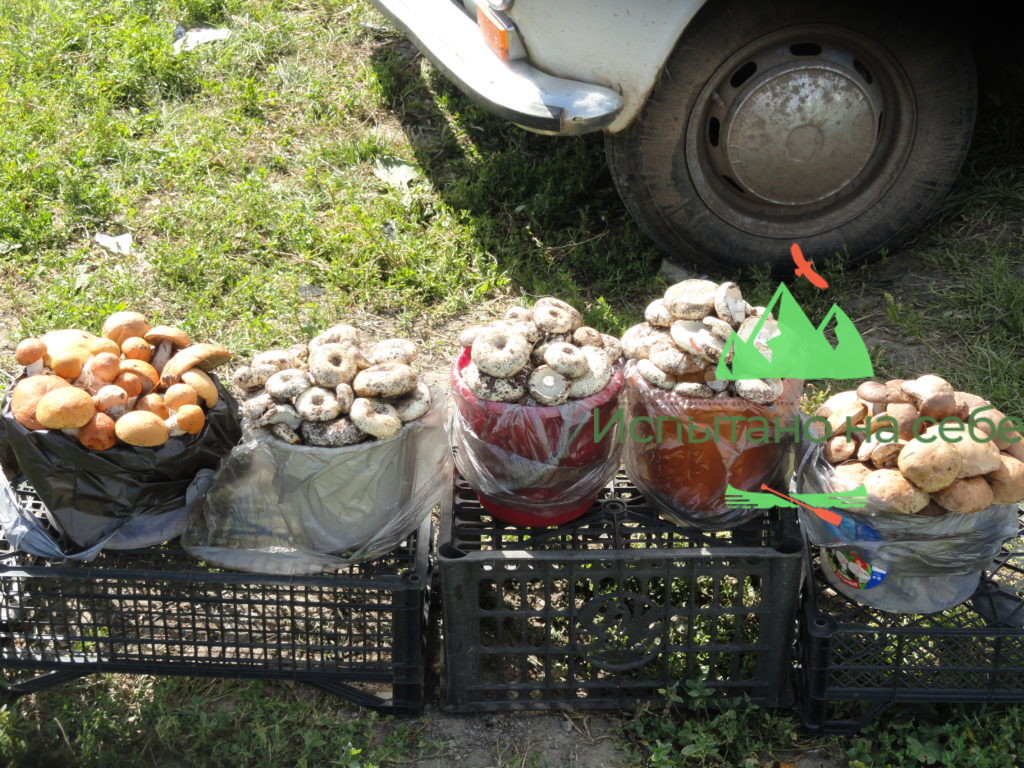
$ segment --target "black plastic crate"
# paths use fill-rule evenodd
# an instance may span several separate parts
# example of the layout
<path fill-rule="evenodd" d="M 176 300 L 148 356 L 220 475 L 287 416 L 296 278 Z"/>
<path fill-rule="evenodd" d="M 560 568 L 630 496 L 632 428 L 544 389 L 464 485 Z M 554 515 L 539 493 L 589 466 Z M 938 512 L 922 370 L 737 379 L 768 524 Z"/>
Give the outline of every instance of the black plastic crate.
<path fill-rule="evenodd" d="M 1024 541 L 1018 539 L 1010 544 L 1015 551 L 1000 554 L 969 601 L 942 612 L 918 615 L 890 613 L 856 603 L 832 589 L 820 571 L 817 553 L 810 554 L 799 638 L 801 714 L 804 728 L 813 733 L 854 733 L 875 718 L 885 707 L 896 702 L 956 703 L 961 702 L 1024 702 L 1024 551 L 1016 551 Z"/>
<path fill-rule="evenodd" d="M 416 714 L 424 704 L 425 640 L 430 578 L 428 555 L 432 522 L 429 515 L 417 532 L 391 554 L 329 575 L 281 576 L 232 572 L 204 565 L 171 544 L 129 552 L 106 552 L 90 563 L 53 563 L 21 553 L 0 554 L 0 669 L 18 671 L 23 679 L 7 687 L 12 696 L 30 692 L 79 676 L 102 672 L 293 680 L 312 685 L 362 705 L 391 713 Z M 40 514 L 45 508 L 30 487 L 21 483 L 15 490 L 25 508 Z"/>
<path fill-rule="evenodd" d="M 780 706 L 792 703 L 791 667 L 802 563 L 801 546 L 790 517 L 770 512 L 735 531 L 710 533 L 681 528 L 661 520 L 621 473 L 583 518 L 555 528 L 519 528 L 496 521 L 482 509 L 474 493 L 457 477 L 453 503 L 442 511 L 438 556 L 443 608 L 444 706 L 451 711 L 485 711 L 622 708 L 646 701 L 665 701 L 664 689 L 700 679 L 713 694 L 735 697 L 747 695 L 757 704 Z"/>

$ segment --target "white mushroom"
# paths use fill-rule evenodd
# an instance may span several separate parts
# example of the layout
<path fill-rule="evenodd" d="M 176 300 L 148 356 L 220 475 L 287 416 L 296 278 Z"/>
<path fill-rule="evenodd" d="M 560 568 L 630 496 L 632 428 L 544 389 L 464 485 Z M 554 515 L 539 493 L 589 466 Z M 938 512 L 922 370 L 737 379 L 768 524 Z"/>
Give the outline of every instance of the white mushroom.
<path fill-rule="evenodd" d="M 518 374 L 530 359 L 531 347 L 525 338 L 519 334 L 503 330 L 488 330 L 478 335 L 473 342 L 471 349 L 471 360 L 483 374 L 500 378 L 507 378 Z"/>
<path fill-rule="evenodd" d="M 571 383 L 568 378 L 549 365 L 544 365 L 535 369 L 529 378 L 529 394 L 539 403 L 545 405 L 558 405 L 566 401 L 569 397 Z M 586 361 L 581 354 L 584 366 L 586 372 Z"/>
<path fill-rule="evenodd" d="M 321 422 L 333 420 L 339 416 L 341 412 L 340 405 L 332 390 L 315 386 L 306 390 L 295 398 L 295 410 L 303 421 Z"/>
<path fill-rule="evenodd" d="M 354 425 L 367 434 L 380 439 L 391 437 L 401 429 L 402 422 L 396 409 L 391 405 L 379 400 L 360 397 L 354 401 L 349 413 L 349 417 Z"/>
<path fill-rule="evenodd" d="M 264 386 L 267 393 L 276 400 L 284 402 L 291 401 L 312 386 L 313 382 L 309 374 L 305 371 L 297 369 L 287 369 L 273 374 L 266 382 Z"/>

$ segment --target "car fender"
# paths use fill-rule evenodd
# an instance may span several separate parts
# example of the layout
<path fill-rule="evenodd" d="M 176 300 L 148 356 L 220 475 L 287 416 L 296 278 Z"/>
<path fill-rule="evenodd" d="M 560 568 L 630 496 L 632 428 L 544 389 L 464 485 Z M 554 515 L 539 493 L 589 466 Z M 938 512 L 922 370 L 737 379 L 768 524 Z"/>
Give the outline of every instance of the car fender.
<path fill-rule="evenodd" d="M 605 130 L 614 133 L 626 129 L 639 113 L 656 82 L 664 64 L 683 32 L 704 4 L 704 0 L 542 0 L 515 0 L 507 12 L 517 25 L 532 65 L 552 75 L 603 85 L 619 92 L 623 96 L 624 108 Z"/>

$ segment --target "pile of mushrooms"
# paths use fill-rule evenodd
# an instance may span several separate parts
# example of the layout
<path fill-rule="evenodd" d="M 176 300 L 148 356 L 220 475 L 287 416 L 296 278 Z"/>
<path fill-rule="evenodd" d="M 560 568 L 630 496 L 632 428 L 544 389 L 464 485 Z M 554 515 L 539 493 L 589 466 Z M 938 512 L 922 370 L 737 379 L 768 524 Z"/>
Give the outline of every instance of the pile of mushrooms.
<path fill-rule="evenodd" d="M 471 392 L 481 400 L 511 403 L 529 406 L 557 406 L 569 400 L 589 397 L 604 389 L 612 378 L 614 366 L 621 356 L 621 346 L 616 338 L 584 325 L 581 313 L 564 301 L 551 297 L 538 299 L 532 308 L 516 306 L 508 310 L 503 319 L 469 328 L 460 335 L 459 344 L 469 349 L 471 362 L 461 370 L 462 380 Z"/>
<path fill-rule="evenodd" d="M 206 423 L 204 408 L 212 408 L 218 400 L 217 387 L 206 372 L 226 362 L 231 354 L 220 345 L 204 343 L 193 344 L 185 332 L 169 326 L 151 326 L 146 317 L 137 312 L 123 311 L 108 316 L 98 337 L 89 332 L 73 329 L 56 330 L 20 342 L 14 355 L 25 368 L 25 376 L 15 387 L 11 395 L 12 416 L 28 430 L 61 430 L 91 450 L 102 451 L 113 447 L 119 440 L 132 446 L 157 447 L 172 437 L 198 434 Z"/>
<path fill-rule="evenodd" d="M 1024 500 L 1024 443 L 1003 414 L 978 395 L 957 391 L 940 376 L 924 375 L 914 380 L 866 381 L 855 390 L 830 396 L 814 414 L 828 421 L 831 437 L 824 443 L 824 457 L 833 467 L 832 486 L 839 491 L 851 490 L 864 484 L 870 507 L 890 512 L 930 516 L 981 511 L 993 504 L 1013 504 Z M 975 440 L 975 436 L 990 435 L 989 441 Z M 988 422 L 1004 428 L 992 430 Z M 812 421 L 812 428 L 825 427 Z"/>
<path fill-rule="evenodd" d="M 331 327 L 305 344 L 297 344 L 285 349 L 274 349 L 257 354 L 248 365 L 238 368 L 231 379 L 243 398 L 243 429 L 250 431 L 260 429 L 289 444 L 331 447 L 354 445 L 370 438 L 383 439 L 392 437 L 406 424 L 422 417 L 431 406 L 431 391 L 411 365 L 419 355 L 415 342 L 396 337 L 368 345 L 362 332 L 353 326 L 344 324 Z"/>
<path fill-rule="evenodd" d="M 645 322 L 633 326 L 622 336 L 623 353 L 634 363 L 637 373 L 652 385 L 684 397 L 705 398 L 727 398 L 738 396 L 758 404 L 774 403 L 783 393 L 783 380 L 777 378 L 728 381 L 717 378 L 716 369 L 733 330 L 744 342 L 750 338 L 763 315 L 769 314 L 755 340 L 755 345 L 770 361 L 772 353 L 765 343 L 779 333 L 777 324 L 766 308 L 752 306 L 744 300 L 740 288 L 733 282 L 716 283 L 701 279 L 689 279 L 670 286 L 663 297 L 652 302 L 645 310 Z"/>

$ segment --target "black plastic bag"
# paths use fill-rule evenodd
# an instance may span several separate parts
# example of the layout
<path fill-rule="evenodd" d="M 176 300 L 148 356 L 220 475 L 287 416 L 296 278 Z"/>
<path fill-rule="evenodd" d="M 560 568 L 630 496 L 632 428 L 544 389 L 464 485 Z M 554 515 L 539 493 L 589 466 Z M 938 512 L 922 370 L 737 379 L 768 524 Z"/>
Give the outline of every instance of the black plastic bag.
<path fill-rule="evenodd" d="M 60 431 L 26 429 L 11 415 L 9 397 L 5 400 L 0 426 L 0 456 L 6 469 L 20 472 L 33 487 L 67 537 L 80 547 L 89 548 L 121 527 L 126 519 L 172 512 L 186 506 L 186 492 L 199 470 L 214 469 L 241 437 L 238 403 L 212 375 L 218 389 L 218 403 L 206 413 L 207 422 L 199 434 L 173 437 L 157 448 L 134 447 L 120 443 L 105 451 L 92 451 Z"/>

